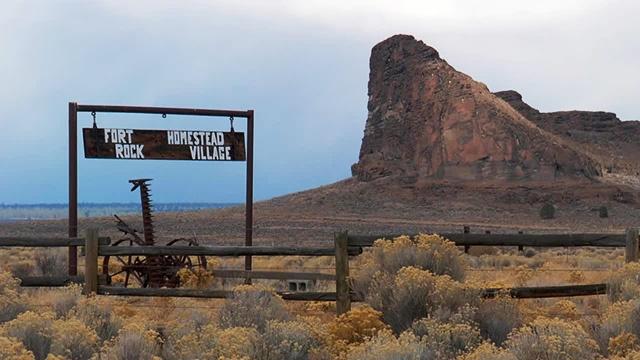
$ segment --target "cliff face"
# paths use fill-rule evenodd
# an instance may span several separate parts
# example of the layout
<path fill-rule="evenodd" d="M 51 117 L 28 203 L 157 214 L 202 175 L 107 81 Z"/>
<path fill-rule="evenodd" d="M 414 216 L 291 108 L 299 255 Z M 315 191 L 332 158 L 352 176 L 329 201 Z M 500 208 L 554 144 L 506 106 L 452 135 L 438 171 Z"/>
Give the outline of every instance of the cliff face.
<path fill-rule="evenodd" d="M 527 118 L 523 109 L 516 109 L 489 91 L 485 85 L 456 70 L 440 57 L 436 50 L 408 35 L 396 35 L 378 44 L 373 48 L 370 61 L 368 116 L 358 162 L 352 166 L 353 175 L 363 182 L 386 176 L 401 176 L 406 183 L 428 178 L 440 178 L 456 180 L 551 180 L 561 178 L 594 178 L 601 174 L 601 164 L 574 144 L 543 129 Z"/>
<path fill-rule="evenodd" d="M 640 170 L 640 121 L 621 121 L 614 113 L 599 111 L 564 111 L 543 113 L 524 102 L 521 95 L 517 91 L 510 90 L 493 93 L 508 103 L 525 117 L 541 128 L 558 136 L 575 143 L 587 150 L 599 159 L 608 173 L 638 176 Z"/>

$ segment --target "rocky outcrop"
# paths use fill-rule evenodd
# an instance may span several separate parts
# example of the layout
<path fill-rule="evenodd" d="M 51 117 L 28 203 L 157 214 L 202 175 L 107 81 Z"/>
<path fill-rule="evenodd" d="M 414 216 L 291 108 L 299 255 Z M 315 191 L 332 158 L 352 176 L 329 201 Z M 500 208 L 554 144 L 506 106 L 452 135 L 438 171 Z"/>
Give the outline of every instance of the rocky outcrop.
<path fill-rule="evenodd" d="M 614 113 L 599 111 L 577 111 L 541 112 L 526 103 L 518 92 L 510 90 L 493 93 L 508 103 L 521 114 L 541 128 L 578 145 L 599 159 L 608 173 L 637 176 L 640 170 L 640 121 L 621 121 Z"/>
<path fill-rule="evenodd" d="M 436 50 L 408 35 L 396 35 L 378 44 L 371 50 L 370 67 L 368 114 L 358 162 L 352 166 L 352 174 L 363 182 L 386 176 L 399 176 L 406 182 L 415 182 L 421 179 L 438 178 L 457 180 L 551 180 L 561 178 L 594 178 L 601 174 L 601 164 L 569 142 L 542 129 L 523 115 L 524 110 L 518 110 L 490 92 L 485 85 L 456 70 L 440 57 Z"/>

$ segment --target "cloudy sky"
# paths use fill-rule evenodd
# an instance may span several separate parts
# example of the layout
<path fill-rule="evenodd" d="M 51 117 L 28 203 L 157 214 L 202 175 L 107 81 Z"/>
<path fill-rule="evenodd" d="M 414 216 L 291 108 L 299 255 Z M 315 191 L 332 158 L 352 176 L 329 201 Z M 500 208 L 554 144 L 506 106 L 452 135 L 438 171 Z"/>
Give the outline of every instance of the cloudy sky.
<path fill-rule="evenodd" d="M 521 1 L 342 0 L 270 1 L 17 1 L 7 0 L 0 7 L 0 203 L 67 202 L 67 102 L 242 109 L 256 109 L 256 198 L 263 199 L 328 183 L 350 176 L 350 165 L 356 161 L 366 117 L 368 58 L 372 45 L 396 33 L 409 33 L 438 49 L 443 59 L 494 90 L 517 89 L 528 103 L 544 111 L 577 109 L 614 111 L 623 120 L 640 119 L 640 63 L 640 23 L 637 19 L 640 9 L 637 1 L 555 0 Z M 244 197 L 244 163 L 84 160 L 79 149 L 80 202 L 138 201 L 128 190 L 127 178 L 155 177 L 154 194 L 157 201 L 241 202 Z M 211 129 L 228 130 L 228 119 L 216 119 L 110 114 L 98 114 L 99 127 Z M 80 127 L 91 125 L 90 114 L 80 114 Z"/>

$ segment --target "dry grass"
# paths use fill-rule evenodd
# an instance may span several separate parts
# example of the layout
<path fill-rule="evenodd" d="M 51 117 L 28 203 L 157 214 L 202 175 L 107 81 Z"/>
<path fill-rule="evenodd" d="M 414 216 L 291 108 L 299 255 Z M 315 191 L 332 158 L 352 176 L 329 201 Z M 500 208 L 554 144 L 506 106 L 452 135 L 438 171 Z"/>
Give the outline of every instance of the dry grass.
<path fill-rule="evenodd" d="M 356 304 L 352 311 L 338 318 L 332 303 L 299 303 L 282 301 L 270 288 L 283 286 L 281 281 L 259 281 L 260 286 L 238 286 L 232 298 L 219 300 L 155 299 L 105 297 L 83 298 L 77 287 L 49 290 L 22 290 L 8 273 L 0 273 L 0 315 L 4 324 L 0 324 L 0 356 L 9 359 L 45 358 L 49 354 L 68 359 L 99 357 L 103 359 L 160 358 L 167 360 L 190 358 L 211 359 L 241 357 L 260 359 L 331 359 L 450 359 L 458 357 L 462 360 L 489 359 L 505 360 L 543 358 L 548 359 L 595 358 L 602 356 L 633 358 L 640 349 L 640 285 L 637 265 L 623 266 L 623 253 L 618 250 L 585 249 L 573 250 L 530 250 L 522 254 L 511 248 L 491 248 L 466 254 L 436 237 L 429 237 L 427 243 L 410 239 L 380 244 L 352 262 L 353 275 L 370 306 Z M 516 300 L 504 297 L 482 301 L 478 295 L 479 287 L 602 282 L 613 283 L 609 297 L 600 296 L 565 299 Z M 255 268 L 331 273 L 334 259 L 301 257 L 261 258 L 254 259 Z M 15 256 L 22 264 L 4 269 L 27 274 L 31 264 L 38 274 L 44 269 L 50 273 L 61 265 L 42 256 L 37 265 L 32 251 L 10 249 L 0 257 Z M 206 274 L 182 274 L 193 287 L 218 287 L 223 282 Z M 242 259 L 220 259 L 213 268 L 240 267 Z M 224 287 L 235 287 L 238 282 L 226 281 Z M 332 284 L 321 285 L 332 291 Z"/>

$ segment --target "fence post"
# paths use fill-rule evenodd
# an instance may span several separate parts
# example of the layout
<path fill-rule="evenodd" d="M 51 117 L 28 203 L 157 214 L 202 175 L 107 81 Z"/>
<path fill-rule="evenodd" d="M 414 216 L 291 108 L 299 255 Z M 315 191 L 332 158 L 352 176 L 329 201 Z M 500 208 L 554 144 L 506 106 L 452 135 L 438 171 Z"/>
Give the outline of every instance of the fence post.
<path fill-rule="evenodd" d="M 86 230 L 85 241 L 85 269 L 84 273 L 85 281 L 84 289 L 83 293 L 88 296 L 97 293 L 98 287 L 98 251 L 99 243 L 98 230 L 94 228 Z"/>
<path fill-rule="evenodd" d="M 464 226 L 463 229 L 463 233 L 465 234 L 469 234 L 470 232 L 470 227 L 468 226 Z M 469 252 L 470 246 L 471 245 L 464 245 L 464 252 L 467 253 Z"/>
<path fill-rule="evenodd" d="M 336 311 L 338 316 L 350 310 L 350 292 L 348 280 L 349 276 L 348 240 L 348 235 L 347 230 L 334 235 L 335 247 L 336 275 Z"/>
<path fill-rule="evenodd" d="M 630 228 L 626 230 L 626 237 L 625 260 L 627 262 L 637 262 L 639 255 L 639 232 L 637 228 Z"/>
<path fill-rule="evenodd" d="M 524 252 L 524 248 L 523 245 L 518 245 L 518 250 L 520 253 Z M 521 234 L 519 235 L 523 234 L 523 231 L 518 231 L 518 234 Z"/>

